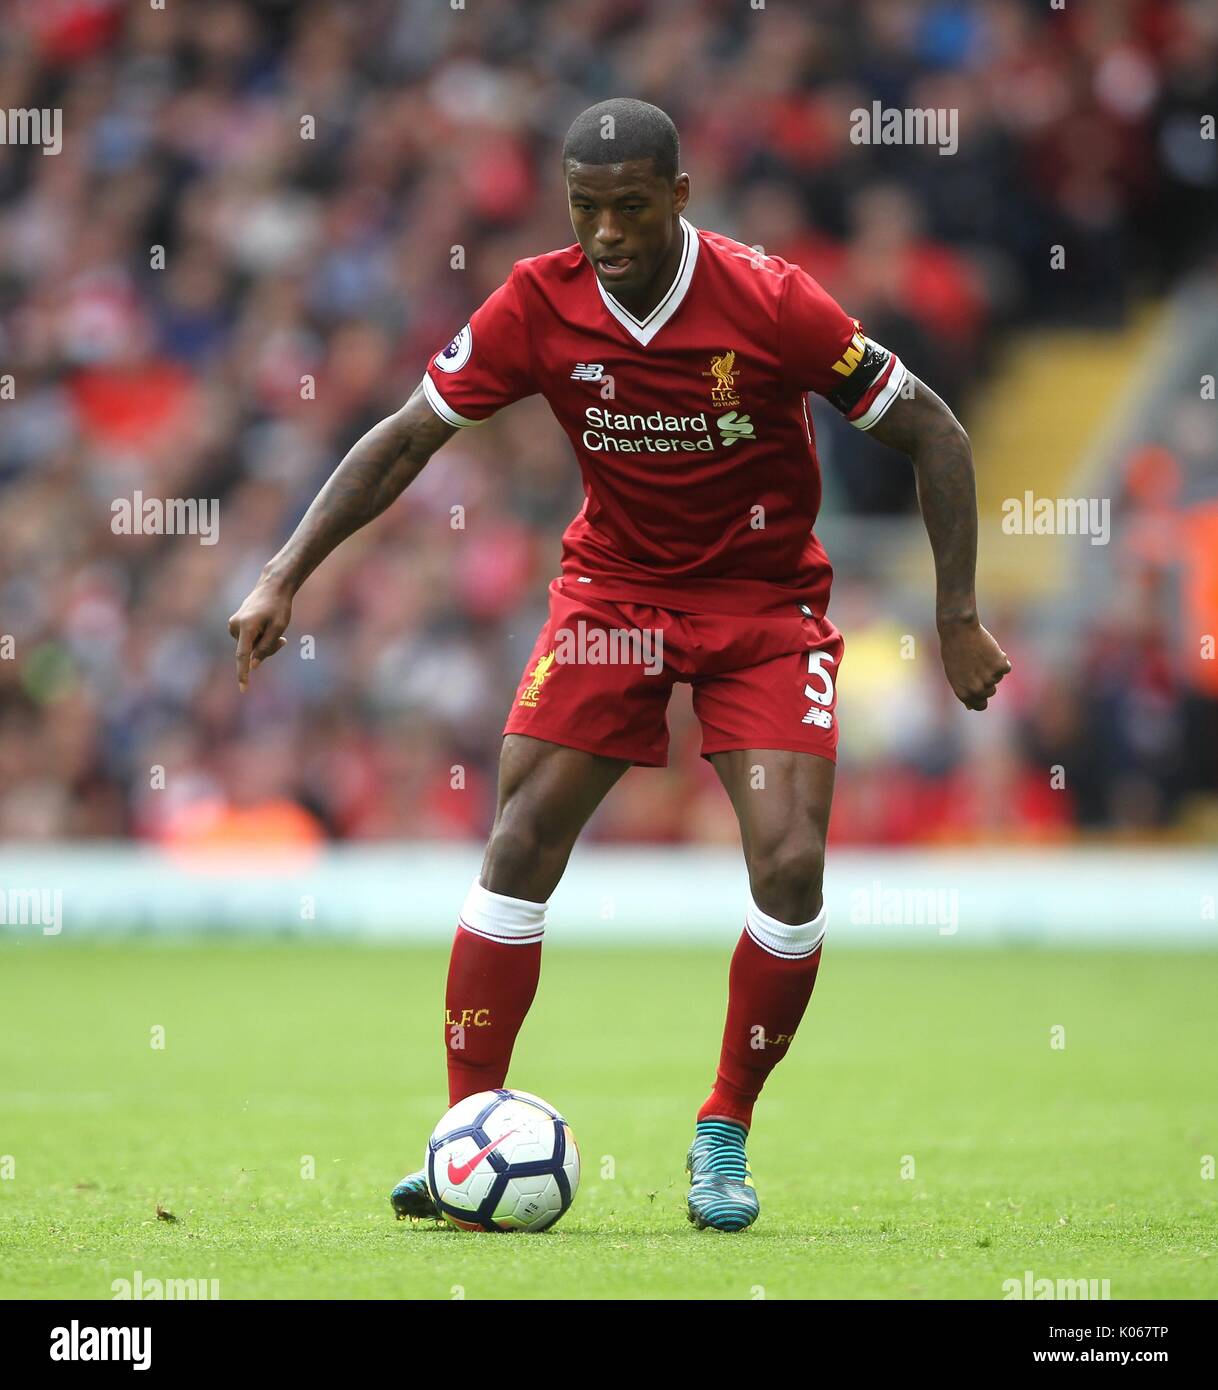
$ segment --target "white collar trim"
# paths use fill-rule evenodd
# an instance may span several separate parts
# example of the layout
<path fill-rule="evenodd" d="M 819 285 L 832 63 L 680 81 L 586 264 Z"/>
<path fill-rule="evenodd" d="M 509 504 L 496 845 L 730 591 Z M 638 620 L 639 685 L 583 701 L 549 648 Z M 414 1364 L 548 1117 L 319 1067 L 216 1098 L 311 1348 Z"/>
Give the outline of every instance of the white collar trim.
<path fill-rule="evenodd" d="M 683 216 L 679 218 L 684 237 L 682 254 L 674 280 L 668 291 L 644 319 L 637 319 L 607 291 L 593 268 L 593 274 L 602 299 L 609 312 L 641 345 L 646 346 L 660 329 L 678 310 L 689 288 L 697 261 L 699 244 L 697 231 Z"/>

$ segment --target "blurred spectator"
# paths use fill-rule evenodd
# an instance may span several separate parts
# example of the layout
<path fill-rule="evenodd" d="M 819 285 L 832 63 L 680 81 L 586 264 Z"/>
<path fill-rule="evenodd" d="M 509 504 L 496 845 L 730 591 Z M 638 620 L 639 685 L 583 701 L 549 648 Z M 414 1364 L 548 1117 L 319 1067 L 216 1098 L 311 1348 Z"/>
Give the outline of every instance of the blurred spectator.
<path fill-rule="evenodd" d="M 0 728 L 0 834 L 21 838 L 141 836 L 181 846 L 226 840 L 477 836 L 490 820 L 501 720 L 543 614 L 561 529 L 582 501 L 568 445 L 539 400 L 452 441 L 392 511 L 334 555 L 299 596 L 288 646 L 239 699 L 225 621 L 351 442 L 410 393 L 432 354 L 521 258 L 571 243 L 557 156 L 568 121 L 590 102 L 622 91 L 658 101 L 677 121 L 693 186 L 690 219 L 801 263 L 963 414 L 1004 328 L 1034 319 L 1119 321 L 1133 285 L 1163 285 L 1213 244 L 1218 194 L 1214 149 L 1189 138 L 1202 112 L 1218 110 L 1218 15 L 1187 0 L 1071 5 L 1062 13 L 1019 1 L 850 0 L 765 10 L 702 0 L 486 0 L 463 11 L 414 0 L 337 0 L 307 5 L 207 0 L 157 9 L 110 0 L 11 0 L 0 37 L 0 107 L 61 107 L 63 152 L 0 143 L 0 370 L 16 383 L 0 412 Z M 846 726 L 834 837 L 893 841 L 1061 836 L 1073 825 L 1146 827 L 1170 820 L 1189 785 L 1186 729 L 1214 731 L 1214 669 L 1164 635 L 1162 590 L 1149 578 L 1062 660 L 1039 659 L 1033 613 L 1014 616 L 1002 639 L 1024 655 L 980 742 L 965 741 L 927 632 L 914 662 L 897 655 L 913 607 L 897 586 L 857 578 L 834 593 L 848 645 Z M 629 778 L 596 819 L 593 834 L 630 839 L 731 838 L 730 820 L 681 690 L 673 706 L 673 768 Z M 816 406 L 832 508 L 863 515 L 911 512 L 913 480 L 905 463 Z M 850 110 L 873 101 L 959 110 L 958 153 L 851 144 Z M 135 497 L 217 499 L 220 537 L 114 533 L 111 505 Z M 1190 511 L 1192 605 L 1213 601 L 1213 502 Z M 1077 274 L 1050 282 L 1045 247 L 1067 242 Z M 1045 769 L 1069 748 L 1079 776 L 1059 795 Z"/>

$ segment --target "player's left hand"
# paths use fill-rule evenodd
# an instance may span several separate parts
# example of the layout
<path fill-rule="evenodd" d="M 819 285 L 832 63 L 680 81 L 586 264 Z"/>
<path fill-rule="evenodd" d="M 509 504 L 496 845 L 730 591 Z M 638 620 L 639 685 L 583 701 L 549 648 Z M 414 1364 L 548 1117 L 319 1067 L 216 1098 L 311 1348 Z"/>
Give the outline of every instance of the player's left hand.
<path fill-rule="evenodd" d="M 994 696 L 999 683 L 1012 668 L 1010 662 L 993 637 L 977 620 L 970 623 L 944 625 L 940 630 L 941 653 L 947 678 L 956 696 L 969 710 L 983 710 Z"/>

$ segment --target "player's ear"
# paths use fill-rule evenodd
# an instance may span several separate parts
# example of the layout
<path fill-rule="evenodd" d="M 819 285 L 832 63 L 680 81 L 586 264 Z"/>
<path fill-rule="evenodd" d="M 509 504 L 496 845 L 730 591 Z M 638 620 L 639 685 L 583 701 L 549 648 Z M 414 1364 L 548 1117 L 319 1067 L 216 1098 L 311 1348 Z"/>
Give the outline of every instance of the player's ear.
<path fill-rule="evenodd" d="M 674 183 L 674 197 L 673 206 L 674 212 L 679 214 L 683 212 L 688 203 L 690 191 L 690 181 L 687 173 L 680 173 Z"/>

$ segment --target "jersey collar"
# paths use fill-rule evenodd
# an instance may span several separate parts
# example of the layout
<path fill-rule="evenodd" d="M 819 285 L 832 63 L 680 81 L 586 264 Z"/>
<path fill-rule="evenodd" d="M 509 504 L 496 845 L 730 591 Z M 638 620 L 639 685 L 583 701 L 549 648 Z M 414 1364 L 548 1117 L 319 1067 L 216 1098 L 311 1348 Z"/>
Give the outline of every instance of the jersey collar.
<path fill-rule="evenodd" d="M 638 319 L 614 298 L 592 271 L 603 302 L 610 313 L 640 345 L 646 346 L 660 329 L 678 310 L 687 292 L 692 279 L 698 255 L 699 239 L 696 229 L 682 216 L 680 222 L 684 239 L 682 253 L 675 277 L 668 291 L 644 319 Z"/>

